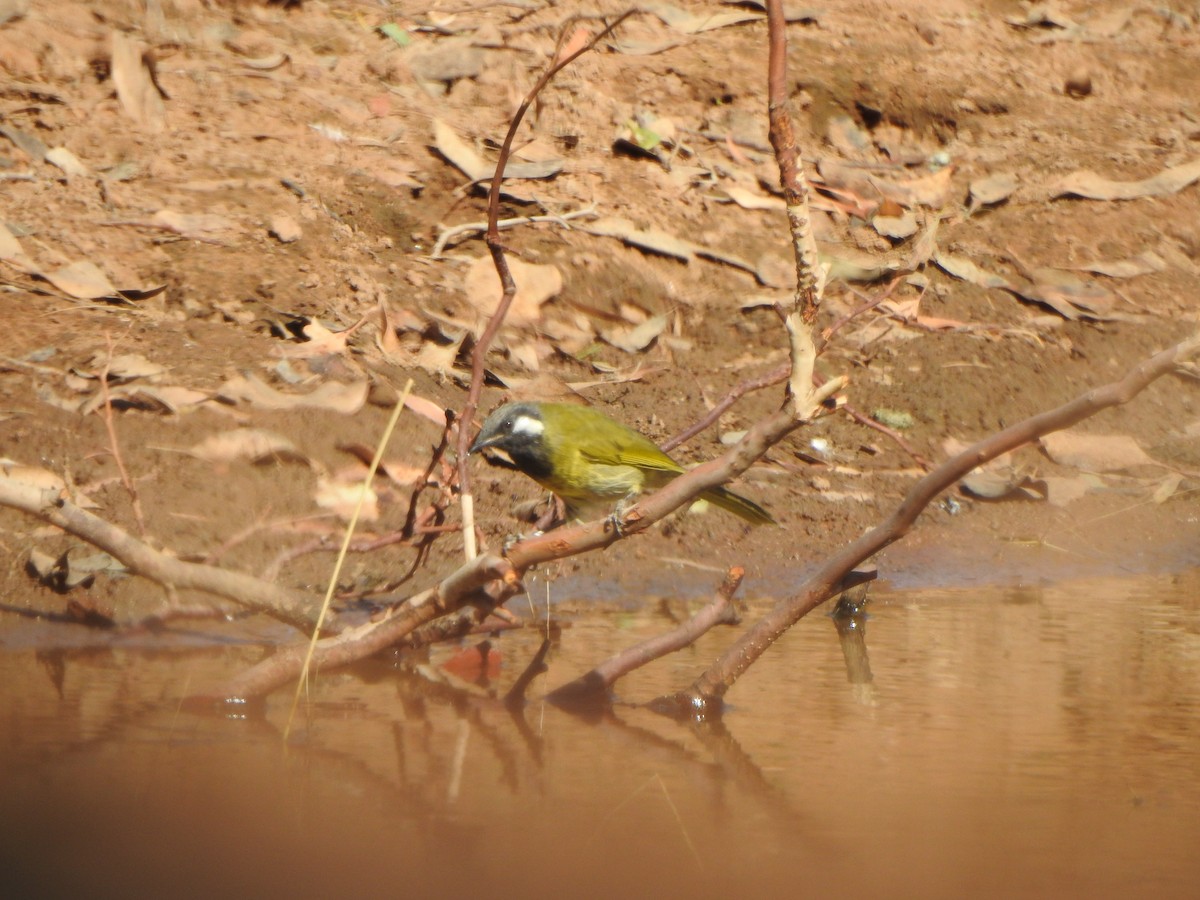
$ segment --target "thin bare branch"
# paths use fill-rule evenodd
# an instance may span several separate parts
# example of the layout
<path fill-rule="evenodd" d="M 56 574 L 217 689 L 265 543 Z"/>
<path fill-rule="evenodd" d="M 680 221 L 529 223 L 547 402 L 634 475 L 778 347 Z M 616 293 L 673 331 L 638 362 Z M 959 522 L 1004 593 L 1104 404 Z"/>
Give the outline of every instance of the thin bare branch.
<path fill-rule="evenodd" d="M 671 631 L 625 649 L 578 678 L 552 691 L 545 699 L 559 705 L 587 705 L 606 701 L 610 689 L 620 677 L 661 657 L 692 644 L 715 626 L 721 624 L 735 624 L 739 621 L 731 600 L 744 578 L 744 569 L 738 565 L 730 568 L 712 600 L 689 620 Z"/>
<path fill-rule="evenodd" d="M 1094 389 L 1055 409 L 1035 415 L 977 443 L 938 466 L 915 485 L 889 519 L 830 558 L 808 580 L 796 594 L 779 602 L 767 615 L 738 639 L 689 689 L 673 698 L 680 712 L 689 715 L 715 715 L 720 713 L 720 700 L 741 674 L 794 623 L 842 589 L 844 579 L 854 568 L 906 534 L 928 504 L 978 466 L 1045 435 L 1072 426 L 1102 410 L 1127 403 L 1153 381 L 1174 371 L 1180 362 L 1200 351 L 1200 333 L 1139 364 L 1119 381 Z"/>
<path fill-rule="evenodd" d="M 104 366 L 99 379 L 103 399 L 105 427 L 109 438 L 111 452 L 121 478 L 122 483 L 130 497 L 132 509 L 139 533 L 144 538 L 148 535 L 136 485 L 129 475 L 121 453 L 116 428 L 108 381 L 114 350 L 111 334 L 106 333 L 107 352 Z"/>
<path fill-rule="evenodd" d="M 497 221 L 498 229 L 508 229 L 525 224 L 548 223 L 562 225 L 569 228 L 568 222 L 574 219 L 598 216 L 595 205 L 557 215 L 518 216 Z M 488 222 L 467 223 L 443 228 L 430 254 L 433 259 L 441 259 L 448 244 L 462 236 L 484 233 L 488 230 Z"/>
<path fill-rule="evenodd" d="M 488 200 L 486 241 L 502 285 L 503 295 L 473 350 L 472 357 L 472 379 L 459 421 L 456 446 L 458 475 L 463 513 L 464 548 L 467 559 L 475 557 L 474 509 L 467 455 L 471 434 L 470 430 L 482 390 L 486 357 L 512 302 L 516 288 L 506 261 L 499 234 L 498 219 L 500 188 L 514 137 L 528 109 L 541 91 L 557 73 L 602 40 L 636 10 L 629 10 L 612 22 L 579 49 L 549 66 L 523 100 L 513 117 L 497 158 L 496 173 L 491 182 Z"/>
<path fill-rule="evenodd" d="M 903 436 L 894 429 L 879 422 L 856 409 L 847 405 L 842 405 L 839 409 L 857 423 L 880 432 L 897 444 L 903 451 L 909 455 L 916 464 L 927 471 L 933 468 L 933 464 L 925 457 L 914 449 Z"/>
<path fill-rule="evenodd" d="M 667 452 L 682 444 L 715 423 L 723 413 L 745 394 L 771 386 L 785 381 L 791 368 L 790 362 L 784 362 L 772 370 L 760 376 L 743 381 L 732 389 L 702 418 L 671 438 L 662 445 L 662 449 Z"/>
<path fill-rule="evenodd" d="M 78 537 L 109 553 L 133 573 L 174 589 L 195 589 L 230 599 L 243 607 L 272 617 L 309 632 L 315 623 L 320 596 L 286 589 L 243 573 L 180 560 L 158 551 L 119 528 L 54 494 L 15 480 L 0 477 L 0 505 L 20 510 Z"/>

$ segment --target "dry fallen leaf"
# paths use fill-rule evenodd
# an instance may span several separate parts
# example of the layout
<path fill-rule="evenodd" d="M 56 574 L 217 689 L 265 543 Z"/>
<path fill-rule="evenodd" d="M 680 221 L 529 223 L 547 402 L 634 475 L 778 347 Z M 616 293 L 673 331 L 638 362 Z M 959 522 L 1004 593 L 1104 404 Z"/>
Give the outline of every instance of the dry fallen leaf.
<path fill-rule="evenodd" d="M 1152 251 L 1148 250 L 1135 257 L 1127 259 L 1106 261 L 1102 260 L 1071 267 L 1074 270 L 1090 272 L 1107 276 L 1113 278 L 1130 278 L 1150 273 L 1164 271 L 1167 267 L 1166 261 Z"/>
<path fill-rule="evenodd" d="M 895 240 L 902 240 L 910 237 L 918 231 L 919 225 L 916 218 L 911 211 L 905 211 L 902 215 L 896 216 L 881 215 L 877 214 L 871 220 L 872 227 L 880 234 Z"/>
<path fill-rule="evenodd" d="M 4 223 L 0 221 L 0 259 L 27 273 L 33 274 L 39 270 L 25 251 L 17 238 Z"/>
<path fill-rule="evenodd" d="M 894 200 L 907 207 L 921 205 L 934 209 L 940 209 L 949 203 L 953 187 L 952 182 L 954 166 L 946 166 L 935 172 L 903 181 L 871 177 L 871 183 L 880 190 L 884 197 Z"/>
<path fill-rule="evenodd" d="M 1095 282 L 1084 281 L 1071 273 L 1063 270 L 1041 267 L 1025 272 L 1032 282 L 1028 284 L 1012 284 L 1005 288 L 1021 297 L 1047 306 L 1069 320 L 1084 319 L 1102 320 L 1108 317 L 1117 301 L 1117 296 Z"/>
<path fill-rule="evenodd" d="M 107 371 L 109 384 L 140 378 L 155 378 L 165 373 L 167 369 L 139 354 L 121 354 L 111 357 L 106 353 L 97 351 L 85 363 L 92 371 L 83 371 L 75 370 L 76 374 L 91 378 L 99 378 L 102 372 Z"/>
<path fill-rule="evenodd" d="M 581 225 L 579 229 L 595 235 L 617 238 L 629 245 L 639 249 L 675 258 L 690 263 L 693 258 L 700 257 L 749 272 L 760 283 L 769 283 L 770 279 L 754 264 L 733 254 L 683 239 L 656 228 L 640 228 L 630 221 L 619 217 L 606 217 L 587 225 Z"/>
<path fill-rule="evenodd" d="M 423 184 L 414 177 L 417 167 L 410 161 L 403 159 L 389 157 L 374 162 L 368 175 L 387 187 L 412 191 L 417 191 L 423 188 Z"/>
<path fill-rule="evenodd" d="M 88 260 L 81 260 L 42 275 L 62 292 L 76 298 L 89 300 L 118 297 L 119 293 L 100 268 Z"/>
<path fill-rule="evenodd" d="M 880 197 L 893 201 L 908 209 L 920 205 L 935 209 L 941 209 L 949 203 L 952 195 L 954 165 L 946 166 L 934 172 L 903 180 L 883 177 L 868 170 L 828 159 L 820 162 L 818 167 L 826 186 L 831 189 L 848 192 L 856 196 L 876 200 Z"/>
<path fill-rule="evenodd" d="M 248 68 L 260 71 L 270 71 L 278 68 L 288 62 L 289 58 L 286 53 L 280 51 L 263 56 L 252 58 L 245 58 L 240 61 L 242 65 Z"/>
<path fill-rule="evenodd" d="M 531 264 L 514 258 L 507 261 L 516 287 L 516 292 L 505 320 L 505 324 L 520 327 L 532 325 L 540 321 L 542 305 L 562 291 L 563 285 L 562 273 L 554 266 Z M 491 256 L 476 258 L 465 273 L 463 289 L 471 305 L 483 317 L 491 316 L 503 293 Z"/>
<path fill-rule="evenodd" d="M 431 340 L 424 340 L 415 354 L 411 354 L 411 365 L 415 365 L 440 378 L 456 376 L 454 365 L 459 355 L 466 334 L 448 344 L 439 344 Z"/>
<path fill-rule="evenodd" d="M 285 461 L 308 462 L 307 458 L 286 437 L 264 429 L 244 428 L 211 435 L 190 448 L 187 452 L 194 457 L 212 462 L 228 463 L 237 460 L 247 460 L 255 463 Z"/>
<path fill-rule="evenodd" d="M 0 133 L 7 138 L 33 160 L 41 163 L 45 158 L 48 149 L 44 143 L 37 137 L 0 122 Z"/>
<path fill-rule="evenodd" d="M 983 269 L 964 256 L 939 251 L 932 257 L 938 266 L 955 277 L 988 289 L 997 288 L 1008 291 L 1023 299 L 1044 305 L 1069 320 L 1085 319 L 1103 320 L 1109 317 L 1117 299 L 1116 295 L 1096 283 L 1084 281 L 1064 270 L 1041 268 L 1026 271 L 1027 279 L 1010 280 Z"/>
<path fill-rule="evenodd" d="M 555 57 L 555 64 L 567 59 L 584 48 L 591 37 L 591 31 L 581 26 L 575 28 L 570 37 L 566 40 L 561 42 Z"/>
<path fill-rule="evenodd" d="M 66 484 L 63 478 L 50 470 L 38 467 L 23 465 L 4 457 L 0 462 L 0 477 L 23 486 L 34 488 L 41 491 L 48 491 L 58 495 L 66 492 Z"/>
<path fill-rule="evenodd" d="M 998 173 L 974 180 L 969 185 L 971 209 L 1000 203 L 1008 199 L 1015 191 L 1018 186 L 1017 178 L 1009 173 Z"/>
<path fill-rule="evenodd" d="M 966 256 L 940 251 L 934 255 L 933 260 L 940 268 L 956 278 L 984 288 L 1009 288 L 1010 284 L 1008 280 L 997 274 L 984 270 Z"/>
<path fill-rule="evenodd" d="M 495 165 L 484 160 L 445 123 L 438 119 L 434 119 L 434 147 L 442 156 L 474 182 L 489 182 L 495 173 Z M 541 179 L 551 177 L 562 170 L 562 160 L 551 160 L 535 162 L 519 162 L 510 159 L 506 166 L 503 177 L 505 183 L 501 194 L 520 200 L 529 200 L 528 194 L 517 192 L 507 183 L 510 179 Z"/>
<path fill-rule="evenodd" d="M 1153 502 L 1160 504 L 1165 502 L 1174 496 L 1183 480 L 1183 476 L 1181 473 L 1173 472 L 1166 475 L 1157 486 L 1152 495 Z"/>
<path fill-rule="evenodd" d="M 29 11 L 31 0 L 4 0 L 0 5 L 0 26 L 10 21 L 25 16 Z"/>
<path fill-rule="evenodd" d="M 186 238 L 215 243 L 221 243 L 237 234 L 240 229 L 234 221 L 224 216 L 215 213 L 185 214 L 169 209 L 161 209 L 153 215 L 150 225 L 176 233 Z"/>
<path fill-rule="evenodd" d="M 741 208 L 751 210 L 762 210 L 781 211 L 785 209 L 786 203 L 782 198 L 764 195 L 738 186 L 722 187 L 715 195 L 719 201 L 722 194 Z"/>
<path fill-rule="evenodd" d="M 1060 464 L 1092 472 L 1106 472 L 1146 465 L 1158 465 L 1155 461 L 1144 452 L 1133 438 L 1127 435 L 1104 435 L 1088 434 L 1071 431 L 1061 431 L 1046 435 L 1041 440 L 1042 445 L 1051 459 Z"/>
<path fill-rule="evenodd" d="M 627 353 L 641 352 L 651 345 L 665 329 L 669 321 L 669 316 L 664 314 L 651 317 L 642 323 L 632 327 L 619 326 L 601 331 L 601 337 L 610 344 Z"/>
<path fill-rule="evenodd" d="M 190 411 L 211 398 L 209 393 L 182 387 L 159 386 L 135 382 L 110 388 L 107 394 L 108 401 L 117 409 L 132 409 L 161 414 L 173 414 Z M 97 390 L 79 406 L 78 411 L 85 416 L 105 406 L 105 392 Z"/>
<path fill-rule="evenodd" d="M 1094 476 L 1081 475 L 1073 477 L 1067 477 L 1047 476 L 1042 480 L 1046 487 L 1046 500 L 1054 506 L 1064 507 L 1085 495 L 1093 486 L 1092 480 Z"/>
<path fill-rule="evenodd" d="M 516 343 L 510 343 L 507 349 L 507 356 L 509 361 L 523 370 L 530 372 L 539 372 L 541 355 L 540 355 L 538 342 L 532 341 L 524 341 Z"/>
<path fill-rule="evenodd" d="M 599 236 L 615 237 L 632 246 L 689 262 L 694 256 L 695 246 L 690 242 L 653 228 L 641 229 L 629 220 L 613 217 L 606 217 L 589 224 L 580 226 L 580 230 Z"/>
<path fill-rule="evenodd" d="M 246 403 L 256 407 L 275 410 L 309 408 L 318 408 L 346 414 L 354 414 L 363 408 L 369 391 L 369 382 L 365 380 L 351 383 L 326 382 L 307 394 L 284 393 L 276 390 L 251 374 L 235 376 L 220 387 L 217 394 L 230 401 Z"/>
<path fill-rule="evenodd" d="M 640 7 L 657 17 L 674 30 L 686 34 L 697 34 L 702 32 L 747 22 L 763 20 L 764 16 L 757 12 L 733 12 L 721 13 L 709 12 L 691 13 L 664 2 L 651 2 Z"/>
<path fill-rule="evenodd" d="M 1062 178 L 1051 186 L 1051 197 L 1071 195 L 1098 200 L 1126 200 L 1169 195 L 1179 191 L 1200 179 L 1200 158 L 1187 163 L 1167 169 L 1154 176 L 1136 181 L 1115 181 L 1107 179 L 1091 171 L 1077 171 Z"/>
<path fill-rule="evenodd" d="M 1058 3 L 1053 0 L 1044 0 L 1031 4 L 1022 14 L 1005 17 L 1008 23 L 1016 27 L 1027 27 L 1050 26 L 1062 28 L 1076 28 L 1075 22 L 1063 12 Z"/>
<path fill-rule="evenodd" d="M 69 150 L 64 147 L 58 147 L 48 150 L 45 156 L 45 160 L 59 168 L 68 176 L 86 176 L 90 173 L 87 167 Z"/>
<path fill-rule="evenodd" d="M 301 329 L 303 334 L 309 340 L 296 344 L 292 344 L 280 349 L 284 356 L 293 359 L 304 359 L 342 353 L 346 351 L 348 340 L 363 322 L 363 320 L 340 332 L 333 332 L 315 319 L 309 319 Z"/>
<path fill-rule="evenodd" d="M 331 511 L 343 520 L 348 521 L 353 515 L 362 497 L 362 505 L 358 520 L 365 522 L 374 521 L 379 518 L 379 509 L 378 496 L 369 484 L 363 497 L 364 481 L 356 472 L 350 474 L 346 479 L 322 475 L 318 478 L 314 498 L 317 506 Z"/>
<path fill-rule="evenodd" d="M 112 34 L 111 51 L 111 75 L 121 106 L 129 117 L 153 132 L 160 132 L 165 126 L 165 106 L 161 95 L 144 61 L 145 45 L 115 29 Z"/>
<path fill-rule="evenodd" d="M 440 427 L 444 427 L 447 423 L 445 408 L 425 398 L 410 393 L 405 400 L 405 406 L 414 412 Z"/>

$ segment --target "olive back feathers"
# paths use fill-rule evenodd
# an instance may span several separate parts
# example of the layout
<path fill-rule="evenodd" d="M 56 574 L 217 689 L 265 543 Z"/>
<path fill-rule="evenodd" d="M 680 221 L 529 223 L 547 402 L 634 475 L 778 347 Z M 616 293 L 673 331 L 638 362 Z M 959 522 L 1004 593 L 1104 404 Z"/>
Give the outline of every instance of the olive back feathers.
<path fill-rule="evenodd" d="M 662 485 L 684 472 L 684 468 L 646 437 L 596 410 L 575 404 L 520 402 L 503 405 L 488 417 L 469 452 L 492 448 L 504 451 L 518 469 L 564 499 L 575 516 L 588 507 L 613 502 Z M 720 487 L 699 494 L 703 499 L 754 524 L 774 524 L 772 517 L 755 503 Z"/>

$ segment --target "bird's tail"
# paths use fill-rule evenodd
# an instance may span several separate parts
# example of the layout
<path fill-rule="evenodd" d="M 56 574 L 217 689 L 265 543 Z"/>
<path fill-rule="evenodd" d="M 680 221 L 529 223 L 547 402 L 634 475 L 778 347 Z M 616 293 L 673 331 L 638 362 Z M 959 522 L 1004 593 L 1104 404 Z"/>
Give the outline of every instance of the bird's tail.
<path fill-rule="evenodd" d="M 752 501 L 722 487 L 718 487 L 701 493 L 700 497 L 754 525 L 774 525 L 778 524 L 768 512 Z"/>

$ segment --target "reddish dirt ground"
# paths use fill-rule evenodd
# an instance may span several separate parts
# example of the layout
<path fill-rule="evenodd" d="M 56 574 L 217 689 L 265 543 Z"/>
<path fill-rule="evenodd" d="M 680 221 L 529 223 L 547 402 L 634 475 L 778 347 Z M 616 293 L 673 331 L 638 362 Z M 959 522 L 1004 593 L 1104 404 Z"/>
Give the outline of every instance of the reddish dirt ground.
<path fill-rule="evenodd" d="M 516 105 L 545 65 L 575 8 L 572 4 L 297 3 L 289 7 L 185 1 L 62 3 L 32 5 L 0 26 L 4 141 L 0 143 L 6 336 L 0 366 L 0 457 L 58 473 L 110 520 L 136 533 L 134 508 L 115 461 L 98 381 L 112 352 L 113 428 L 152 543 L 188 558 L 211 559 L 320 591 L 332 555 L 290 553 L 322 537 L 335 546 L 341 522 L 316 500 L 364 471 L 349 445 L 375 446 L 400 384 L 443 408 L 461 408 L 468 373 L 453 360 L 481 328 L 487 301 L 467 270 L 487 253 L 478 237 L 462 236 L 433 258 L 442 228 L 483 220 L 485 209 L 437 121 L 490 165 Z M 968 442 L 1118 377 L 1139 361 L 1198 328 L 1200 186 L 1181 175 L 1200 153 L 1200 27 L 1193 4 L 1061 3 L 1040 19 L 1018 3 L 897 3 L 833 1 L 789 26 L 791 102 L 810 177 L 823 178 L 816 231 L 831 258 L 874 261 L 876 278 L 831 283 L 821 323 L 829 326 L 902 274 L 890 300 L 838 329 L 820 364 L 824 373 L 849 375 L 848 404 L 896 425 L 918 455 L 942 460 L 948 438 Z M 518 136 L 519 162 L 560 161 L 552 178 L 514 180 L 501 216 L 595 214 L 564 222 L 519 225 L 505 238 L 515 257 L 557 271 L 562 287 L 500 335 L 484 410 L 510 395 L 557 397 L 570 389 L 660 442 L 695 420 L 725 391 L 781 361 L 785 343 L 775 315 L 755 303 L 786 299 L 789 244 L 765 146 L 765 25 L 760 19 L 698 31 L 711 14 L 755 14 L 749 7 L 680 3 L 688 17 L 642 14 L 560 76 L 542 95 Z M 1169 569 L 1197 562 L 1200 412 L 1194 372 L 1159 381 L 1133 403 L 1083 424 L 1081 433 L 1132 438 L 1148 458 L 1114 458 L 1114 443 L 1083 459 L 1023 448 L 1007 473 L 1031 479 L 1023 495 L 930 510 L 913 536 L 881 562 L 883 577 L 912 581 L 1047 577 L 1082 571 Z M 795 434 L 736 486 L 771 509 L 783 528 L 751 530 L 720 513 L 681 516 L 649 536 L 561 566 L 614 597 L 664 591 L 703 566 L 748 565 L 751 592 L 784 592 L 793 573 L 880 519 L 920 472 L 912 456 L 884 434 L 837 414 Z M 78 543 L 13 512 L 0 512 L 4 595 L 18 607 L 59 608 L 63 599 L 36 586 L 23 569 L 33 550 L 55 555 Z M 416 414 L 405 416 L 387 454 L 394 471 L 366 533 L 391 534 L 405 521 L 405 471 L 423 466 L 439 429 Z M 532 482 L 477 466 L 482 528 L 493 545 L 518 528 L 507 512 L 538 493 Z M 232 389 L 236 377 L 252 377 L 285 394 L 366 384 L 366 403 L 275 410 Z M 218 433 L 263 428 L 290 445 L 270 463 L 202 458 L 196 446 Z M 701 461 L 781 399 L 778 387 L 752 394 L 676 456 Z M 1084 170 L 1121 183 L 1174 172 L 1171 189 L 1122 201 L 1061 195 L 1062 179 Z M 342 586 L 367 590 L 391 582 L 412 563 L 412 549 L 394 546 L 352 556 Z M 160 592 L 101 577 L 91 593 L 119 617 L 161 602 Z M 672 236 L 668 252 L 654 254 L 592 231 L 615 219 Z M 58 270 L 81 261 L 97 266 L 112 287 L 153 293 L 106 300 L 93 272 L 71 282 Z M 917 234 L 889 239 L 861 216 L 913 215 Z M 421 583 L 461 556 L 457 535 L 438 539 Z M 964 258 L 1019 289 L 982 286 L 949 273 Z M 1002 175 L 1014 176 L 995 203 L 979 201 Z"/>

